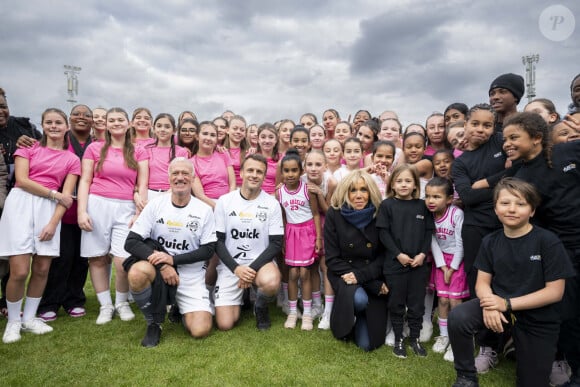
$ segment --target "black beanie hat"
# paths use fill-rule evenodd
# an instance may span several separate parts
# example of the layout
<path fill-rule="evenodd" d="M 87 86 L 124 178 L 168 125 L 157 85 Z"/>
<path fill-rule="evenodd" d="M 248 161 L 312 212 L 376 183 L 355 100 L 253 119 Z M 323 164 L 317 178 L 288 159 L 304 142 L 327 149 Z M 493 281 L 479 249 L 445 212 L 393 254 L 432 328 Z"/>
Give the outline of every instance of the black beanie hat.
<path fill-rule="evenodd" d="M 499 75 L 492 83 L 491 83 L 488 94 L 494 89 L 499 88 L 503 88 L 509 90 L 513 94 L 517 101 L 518 104 L 524 93 L 525 88 L 524 79 L 522 76 L 516 74 L 510 73 Z"/>

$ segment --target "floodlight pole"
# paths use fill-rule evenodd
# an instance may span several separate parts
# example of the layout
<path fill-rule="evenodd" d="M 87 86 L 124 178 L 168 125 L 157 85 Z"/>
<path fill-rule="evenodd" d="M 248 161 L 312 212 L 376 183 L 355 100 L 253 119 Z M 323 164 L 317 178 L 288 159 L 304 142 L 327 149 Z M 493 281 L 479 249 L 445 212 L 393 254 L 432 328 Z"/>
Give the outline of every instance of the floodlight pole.
<path fill-rule="evenodd" d="M 530 54 L 532 55 L 523 56 L 522 59 L 523 64 L 526 66 L 526 95 L 529 103 L 536 95 L 535 88 L 535 63 L 539 63 L 539 54 Z"/>
<path fill-rule="evenodd" d="M 78 75 L 82 69 L 81 67 L 69 65 L 64 65 L 65 71 L 64 73 L 67 77 L 67 91 L 69 98 L 66 100 L 71 104 L 71 109 L 77 101 L 75 98 L 78 94 L 78 88 L 79 84 Z"/>

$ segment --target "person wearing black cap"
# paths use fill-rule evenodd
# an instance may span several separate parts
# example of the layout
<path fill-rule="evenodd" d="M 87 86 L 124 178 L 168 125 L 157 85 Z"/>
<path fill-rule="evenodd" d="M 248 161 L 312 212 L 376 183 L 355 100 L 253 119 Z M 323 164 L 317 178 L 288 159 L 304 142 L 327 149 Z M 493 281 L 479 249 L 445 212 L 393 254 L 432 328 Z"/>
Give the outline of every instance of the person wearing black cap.
<path fill-rule="evenodd" d="M 502 131 L 503 123 L 508 117 L 517 112 L 517 106 L 524 94 L 525 88 L 524 78 L 519 75 L 510 73 L 499 75 L 490 85 L 489 92 L 489 102 L 497 114 L 497 117 L 495 127 L 495 131 Z"/>

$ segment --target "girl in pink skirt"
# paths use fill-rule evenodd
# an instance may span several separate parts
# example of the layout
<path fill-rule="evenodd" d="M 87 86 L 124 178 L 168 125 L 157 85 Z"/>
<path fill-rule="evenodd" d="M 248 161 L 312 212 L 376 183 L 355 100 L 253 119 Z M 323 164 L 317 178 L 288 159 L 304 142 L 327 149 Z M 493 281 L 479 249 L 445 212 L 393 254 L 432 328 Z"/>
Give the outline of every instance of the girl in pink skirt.
<path fill-rule="evenodd" d="M 283 327 L 292 329 L 296 327 L 297 314 L 298 279 L 301 279 L 303 305 L 302 330 L 313 330 L 312 303 L 312 293 L 310 281 L 310 269 L 322 247 L 322 234 L 317 197 L 309 195 L 307 185 L 300 178 L 303 172 L 302 164 L 299 154 L 292 148 L 287 151 L 281 162 L 281 170 L 284 183 L 276 192 L 276 197 L 284 208 L 286 222 L 285 237 L 285 263 L 290 269 L 289 273 L 288 294 L 290 312 Z"/>
<path fill-rule="evenodd" d="M 453 353 L 450 346 L 447 328 L 447 317 L 450 310 L 461 303 L 463 298 L 469 297 L 469 290 L 465 273 L 463 267 L 463 248 L 461 234 L 464 216 L 461 209 L 452 204 L 454 191 L 452 183 L 447 178 L 435 177 L 427 183 L 425 201 L 427 207 L 433 214 L 435 222 L 435 232 L 431 246 L 434 259 L 433 264 L 432 279 L 438 298 L 438 319 L 440 334 L 436 339 L 432 350 L 437 353 L 444 353 L 444 359 L 448 361 L 454 361 Z"/>

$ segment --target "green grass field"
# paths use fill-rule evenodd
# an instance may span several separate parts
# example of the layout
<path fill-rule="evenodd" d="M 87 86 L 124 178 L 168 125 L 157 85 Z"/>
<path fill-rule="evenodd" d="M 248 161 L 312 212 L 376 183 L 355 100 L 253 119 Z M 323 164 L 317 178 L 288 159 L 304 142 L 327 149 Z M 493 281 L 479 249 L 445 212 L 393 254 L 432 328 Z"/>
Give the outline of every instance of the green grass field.
<path fill-rule="evenodd" d="M 255 327 L 255 321 L 251 312 L 244 312 L 240 324 L 230 332 L 213 331 L 208 338 L 201 340 L 190 339 L 180 324 L 165 323 L 160 346 L 148 350 L 139 345 L 145 331 L 144 320 L 134 304 L 132 306 L 137 318 L 130 322 L 123 322 L 116 317 L 111 323 L 101 326 L 95 324 L 98 307 L 91 284 L 87 282 L 87 316 L 74 320 L 61 310 L 56 321 L 52 323 L 54 332 L 41 336 L 23 334 L 21 341 L 11 344 L 0 344 L 0 386 L 109 386 L 116 385 L 135 386 L 140 385 L 163 386 L 167 385 L 232 386 L 304 385 L 313 386 L 450 386 L 455 378 L 454 366 L 430 350 L 432 343 L 428 346 L 428 358 L 416 358 L 409 349 L 408 359 L 399 359 L 393 356 L 390 347 L 384 346 L 371 353 L 362 352 L 352 343 L 346 343 L 335 340 L 329 331 L 303 332 L 298 328 L 292 331 L 283 328 L 285 315 L 271 304 L 272 329 L 260 333 Z M 514 362 L 502 360 L 498 368 L 480 378 L 481 386 L 510 386 L 515 384 Z M 0 330 L 4 331 L 6 320 L 1 319 Z"/>

